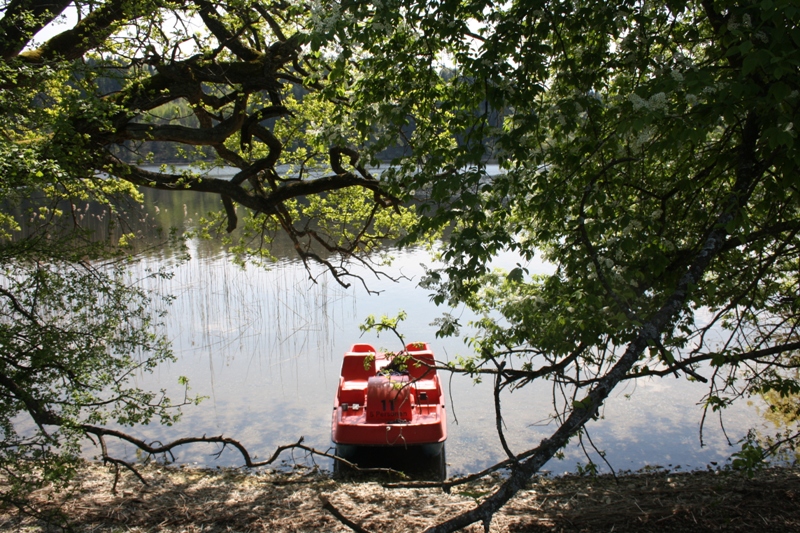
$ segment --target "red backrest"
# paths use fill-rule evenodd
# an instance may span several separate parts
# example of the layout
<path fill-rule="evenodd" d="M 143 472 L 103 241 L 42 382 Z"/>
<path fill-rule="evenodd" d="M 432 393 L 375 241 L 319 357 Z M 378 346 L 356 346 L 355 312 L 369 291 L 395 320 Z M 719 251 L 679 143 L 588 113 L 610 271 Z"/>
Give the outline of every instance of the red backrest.
<path fill-rule="evenodd" d="M 366 355 L 353 355 L 347 354 L 344 356 L 341 375 L 346 381 L 361 380 L 366 380 L 370 377 L 375 375 L 376 371 L 375 369 L 374 358 L 370 362 L 366 363 L 366 369 L 365 367 L 365 361 L 368 356 Z"/>
<path fill-rule="evenodd" d="M 350 353 L 363 353 L 368 352 L 375 353 L 375 349 L 372 345 L 363 343 L 357 343 L 353 344 L 349 352 Z"/>
<path fill-rule="evenodd" d="M 410 353 L 413 352 L 422 352 L 426 351 L 431 352 L 431 348 L 429 344 L 425 342 L 413 342 L 407 344 L 405 350 Z"/>
<path fill-rule="evenodd" d="M 428 366 L 435 366 L 435 359 L 430 347 L 427 343 L 411 343 L 406 346 L 408 356 L 413 359 L 408 359 L 408 372 L 412 380 L 423 379 L 433 379 L 437 372 Z"/>

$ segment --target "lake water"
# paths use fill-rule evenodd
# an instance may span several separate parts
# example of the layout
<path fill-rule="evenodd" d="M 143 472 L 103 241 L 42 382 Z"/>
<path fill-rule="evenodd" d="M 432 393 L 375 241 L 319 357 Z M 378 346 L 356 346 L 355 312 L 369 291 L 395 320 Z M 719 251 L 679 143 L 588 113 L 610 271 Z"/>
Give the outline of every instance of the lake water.
<path fill-rule="evenodd" d="M 358 327 L 368 315 L 393 315 L 402 309 L 409 314 L 401 329 L 409 341 L 428 341 L 439 360 L 448 361 L 471 352 L 461 339 L 436 339 L 432 321 L 447 310 L 467 322 L 470 316 L 464 309 L 448 310 L 433 306 L 427 291 L 416 286 L 425 265 L 432 263 L 426 251 L 419 249 L 398 251 L 388 274 L 410 278 L 396 283 L 361 271 L 374 295 L 355 285 L 347 290 L 319 271 L 312 282 L 302 264 L 287 251 L 278 252 L 279 261 L 268 269 L 235 266 L 216 243 L 204 241 L 190 241 L 191 260 L 174 266 L 174 278 L 158 282 L 157 290 L 177 296 L 162 330 L 172 342 L 177 361 L 160 367 L 155 374 L 136 377 L 142 387 L 168 390 L 178 399 L 182 394 L 177 377 L 188 376 L 193 393 L 209 397 L 198 406 L 186 408 L 182 422 L 172 428 L 149 427 L 135 433 L 150 439 L 165 441 L 186 436 L 225 434 L 244 443 L 251 453 L 266 459 L 277 446 L 305 439 L 305 444 L 324 451 L 329 449 L 331 412 L 342 353 L 354 342 L 368 342 L 379 348 L 398 349 L 398 340 L 391 336 L 362 335 Z M 629 470 L 654 465 L 701 469 L 713 462 L 721 464 L 739 447 L 730 447 L 717 420 L 707 420 L 702 448 L 699 439 L 700 407 L 696 404 L 706 391 L 705 385 L 671 377 L 637 381 L 615 391 L 602 410 L 603 418 L 588 425 L 590 438 L 616 470 Z M 475 385 L 469 376 L 442 375 L 448 395 L 449 436 L 446 446 L 450 476 L 479 470 L 506 458 L 496 434 L 491 384 Z M 546 422 L 553 409 L 551 383 L 543 382 L 501 396 L 507 441 L 515 454 L 531 448 L 556 429 Z M 194 218 L 211 206 L 212 200 L 192 194 L 148 192 L 149 215 L 165 224 Z M 176 450 L 176 462 L 208 466 L 238 466 L 243 461 L 232 449 L 215 458 L 216 447 L 196 445 Z M 756 407 L 742 402 L 724 412 L 725 429 L 730 440 L 739 440 L 751 427 L 763 425 Z M 578 443 L 568 446 L 564 459 L 551 461 L 544 469 L 560 475 L 587 461 Z M 172 258 L 156 256 L 143 260 L 134 276 L 143 276 L 144 270 L 174 265 Z M 327 459 L 308 459 L 303 452 L 285 453 L 284 460 L 332 466 Z M 498 257 L 497 265 L 515 266 L 517 257 Z M 532 262 L 530 272 L 549 272 L 550 266 Z M 133 458 L 135 449 L 117 449 Z M 607 470 L 595 452 L 591 458 Z"/>

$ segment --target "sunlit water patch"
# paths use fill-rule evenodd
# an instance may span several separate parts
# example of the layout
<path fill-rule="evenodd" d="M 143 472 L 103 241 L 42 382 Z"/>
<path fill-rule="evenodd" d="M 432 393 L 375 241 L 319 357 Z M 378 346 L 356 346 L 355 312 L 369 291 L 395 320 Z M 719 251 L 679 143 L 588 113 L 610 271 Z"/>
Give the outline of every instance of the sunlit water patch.
<path fill-rule="evenodd" d="M 192 393 L 208 397 L 199 406 L 186 408 L 182 422 L 173 428 L 150 427 L 143 430 L 148 439 L 166 441 L 189 435 L 224 435 L 241 441 L 254 454 L 265 459 L 278 446 L 304 438 L 306 444 L 320 450 L 329 450 L 331 413 L 342 353 L 354 342 L 367 342 L 379 347 L 398 349 L 398 340 L 391 336 L 362 335 L 359 326 L 368 315 L 396 314 L 401 309 L 409 314 L 401 329 L 409 341 L 430 341 L 439 360 L 448 361 L 471 352 L 460 339 L 436 339 L 433 321 L 444 311 L 431 303 L 428 291 L 415 286 L 430 260 L 425 250 L 398 251 L 389 274 L 407 276 L 411 281 L 394 282 L 363 273 L 375 295 L 356 287 L 347 289 L 318 272 L 313 282 L 303 265 L 287 256 L 269 269 L 236 266 L 219 250 L 207 253 L 192 242 L 191 261 L 175 266 L 173 279 L 158 282 L 157 290 L 177 296 L 162 329 L 174 346 L 177 362 L 160 367 L 155 374 L 137 377 L 142 387 L 167 388 L 173 396 L 180 397 L 179 376 L 189 377 Z M 601 419 L 589 425 L 589 438 L 582 441 L 595 462 L 602 462 L 591 446 L 603 451 L 610 464 L 616 469 L 637 469 L 650 465 L 702 468 L 713 462 L 721 464 L 738 448 L 731 447 L 716 420 L 707 421 L 702 448 L 699 439 L 700 408 L 695 404 L 705 393 L 704 384 L 669 377 L 628 384 L 615 392 L 603 408 Z M 505 458 L 497 434 L 491 384 L 475 385 L 469 376 L 443 375 L 449 414 L 447 453 L 450 475 L 479 470 Z M 554 422 L 548 423 L 554 394 L 549 381 L 502 394 L 503 426 L 511 449 L 517 453 L 533 447 L 555 430 Z M 215 457 L 216 447 L 196 445 L 176 450 L 174 459 L 181 464 L 241 466 L 243 459 L 230 449 Z M 731 441 L 739 440 L 751 426 L 762 424 L 755 409 L 742 403 L 725 412 L 725 428 Z M 575 442 L 564 451 L 564 459 L 551 461 L 545 468 L 556 473 L 571 471 L 587 461 L 581 445 Z M 498 266 L 515 267 L 517 257 L 499 257 Z M 471 317 L 464 309 L 449 310 L 466 323 Z M 139 268 L 157 268 L 161 259 L 145 260 Z M 308 461 L 300 451 L 284 459 Z M 547 272 L 548 265 L 532 264 L 532 271 Z M 317 464 L 330 469 L 330 461 L 316 459 Z"/>

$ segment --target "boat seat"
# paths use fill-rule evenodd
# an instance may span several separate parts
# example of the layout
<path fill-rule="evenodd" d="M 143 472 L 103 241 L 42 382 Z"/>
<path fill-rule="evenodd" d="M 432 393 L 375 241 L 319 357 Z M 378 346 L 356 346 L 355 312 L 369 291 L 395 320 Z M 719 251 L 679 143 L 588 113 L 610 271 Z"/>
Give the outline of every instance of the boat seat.
<path fill-rule="evenodd" d="M 366 388 L 369 377 L 374 376 L 376 372 L 375 367 L 375 360 L 374 353 L 356 353 L 350 352 L 344 355 L 341 372 L 341 376 L 345 381 L 345 385 L 356 384 L 356 388 Z"/>
<path fill-rule="evenodd" d="M 349 352 L 350 353 L 370 353 L 374 354 L 376 353 L 375 349 L 372 345 L 364 343 L 357 343 L 353 344 Z"/>
<path fill-rule="evenodd" d="M 367 388 L 367 380 L 357 380 L 355 381 L 344 381 L 340 387 L 342 391 L 359 391 L 364 392 Z"/>
<path fill-rule="evenodd" d="M 340 404 L 353 404 L 355 403 L 363 405 L 366 403 L 366 386 L 363 388 L 342 387 L 338 395 L 338 400 Z"/>
<path fill-rule="evenodd" d="M 423 404 L 428 403 L 438 403 L 440 400 L 440 390 L 436 381 L 434 380 L 423 380 L 414 382 L 409 385 L 412 390 L 417 403 Z M 423 393 L 427 399 L 422 401 Z"/>
<path fill-rule="evenodd" d="M 411 381 L 410 385 L 414 390 L 425 391 L 430 391 L 439 389 L 438 385 L 437 380 L 433 379 L 421 379 L 416 381 Z"/>
<path fill-rule="evenodd" d="M 410 354 L 417 352 L 428 352 L 432 353 L 431 347 L 428 343 L 424 342 L 414 342 L 406 344 L 405 351 Z"/>
<path fill-rule="evenodd" d="M 435 366 L 435 362 L 433 354 L 431 351 L 418 351 L 414 352 L 408 352 L 408 356 L 413 359 L 407 360 L 407 365 L 409 376 L 412 380 L 424 380 L 422 381 L 432 380 L 436 374 L 436 371 L 430 366 Z"/>

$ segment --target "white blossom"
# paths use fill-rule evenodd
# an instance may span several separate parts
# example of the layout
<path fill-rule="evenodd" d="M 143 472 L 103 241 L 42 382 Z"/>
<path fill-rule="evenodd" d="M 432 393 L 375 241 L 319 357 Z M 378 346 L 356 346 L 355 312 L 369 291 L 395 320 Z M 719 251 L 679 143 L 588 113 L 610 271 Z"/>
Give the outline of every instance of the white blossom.
<path fill-rule="evenodd" d="M 631 93 L 627 99 L 633 104 L 634 110 L 638 110 L 642 108 L 647 106 L 646 101 L 635 93 Z"/>
<path fill-rule="evenodd" d="M 633 151 L 639 151 L 645 143 L 647 143 L 651 138 L 653 134 L 653 128 L 648 126 L 648 127 L 642 129 L 632 141 L 630 146 Z"/>
<path fill-rule="evenodd" d="M 651 96 L 648 101 L 648 107 L 652 110 L 656 110 L 665 109 L 667 105 L 667 98 L 665 92 L 660 92 Z"/>
<path fill-rule="evenodd" d="M 333 2 L 328 5 L 324 5 L 320 2 L 314 2 L 311 6 L 311 20 L 315 30 L 324 33 L 331 31 L 336 24 L 341 18 L 341 11 L 339 3 Z"/>

